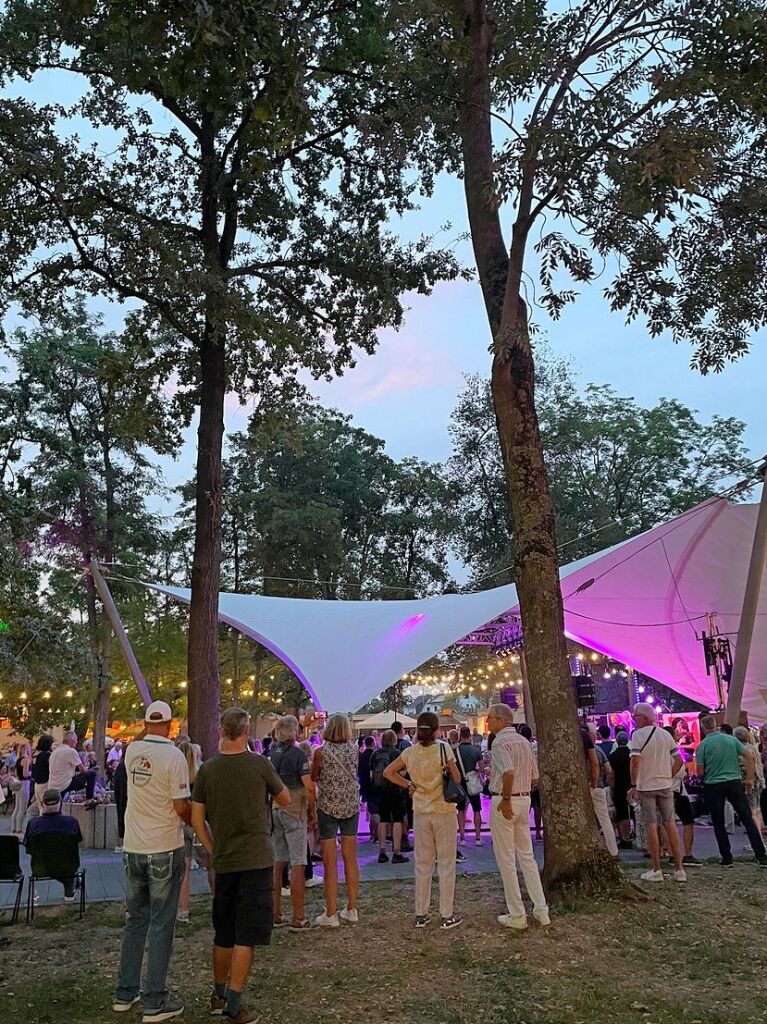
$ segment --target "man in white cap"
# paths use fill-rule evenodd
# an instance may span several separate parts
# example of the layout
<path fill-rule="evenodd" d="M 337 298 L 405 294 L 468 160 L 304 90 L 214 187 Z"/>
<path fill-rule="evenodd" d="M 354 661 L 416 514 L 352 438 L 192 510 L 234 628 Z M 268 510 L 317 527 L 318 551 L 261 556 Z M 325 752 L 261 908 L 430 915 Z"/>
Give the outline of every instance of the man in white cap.
<path fill-rule="evenodd" d="M 183 825 L 191 822 L 190 786 L 186 759 L 169 738 L 172 715 L 171 707 L 163 701 L 154 701 L 145 710 L 145 731 L 130 744 L 124 757 L 128 791 L 123 852 L 126 874 L 126 916 L 114 1008 L 116 1012 L 128 1011 L 141 1000 L 144 1024 L 169 1020 L 182 1014 L 185 1006 L 166 988 L 166 979 L 173 948 L 174 930 L 185 861 Z M 142 985 L 141 973 L 145 943 L 147 947 L 146 972 Z"/>
<path fill-rule="evenodd" d="M 651 861 L 651 869 L 640 876 L 643 881 L 663 882 L 664 878 L 661 868 L 658 824 L 663 823 L 675 864 L 675 880 L 681 882 L 687 881 L 682 861 L 682 851 L 676 826 L 673 793 L 673 779 L 683 765 L 674 737 L 657 725 L 655 710 L 651 704 L 643 702 L 634 707 L 633 715 L 637 728 L 632 735 L 630 747 L 630 764 L 632 788 L 628 793 L 629 801 L 638 797 L 647 833 L 648 850 Z"/>

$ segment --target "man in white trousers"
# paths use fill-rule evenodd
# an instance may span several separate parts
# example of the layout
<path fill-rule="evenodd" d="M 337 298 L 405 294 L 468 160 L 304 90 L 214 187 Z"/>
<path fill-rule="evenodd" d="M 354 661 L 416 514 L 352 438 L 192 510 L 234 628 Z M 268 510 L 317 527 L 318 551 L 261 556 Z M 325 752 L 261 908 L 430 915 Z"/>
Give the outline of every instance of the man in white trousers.
<path fill-rule="evenodd" d="M 498 921 L 503 926 L 518 930 L 526 929 L 528 923 L 517 874 L 517 864 L 522 873 L 528 893 L 533 904 L 533 917 L 540 925 L 548 926 L 551 922 L 537 864 L 534 857 L 529 822 L 531 789 L 534 780 L 538 778 L 538 770 L 531 744 L 513 728 L 513 712 L 506 704 L 494 704 L 488 710 L 488 728 L 495 736 L 491 753 L 490 789 L 492 794 L 491 831 L 494 853 L 502 878 L 508 913 L 499 916 Z"/>
<path fill-rule="evenodd" d="M 586 774 L 593 806 L 598 825 L 602 833 L 606 848 L 613 858 L 618 859 L 618 849 L 614 826 L 610 818 L 607 796 L 607 789 L 603 782 L 603 773 L 611 770 L 603 751 L 597 744 L 598 735 L 596 726 L 590 722 L 583 734 L 584 755 L 586 760 Z"/>

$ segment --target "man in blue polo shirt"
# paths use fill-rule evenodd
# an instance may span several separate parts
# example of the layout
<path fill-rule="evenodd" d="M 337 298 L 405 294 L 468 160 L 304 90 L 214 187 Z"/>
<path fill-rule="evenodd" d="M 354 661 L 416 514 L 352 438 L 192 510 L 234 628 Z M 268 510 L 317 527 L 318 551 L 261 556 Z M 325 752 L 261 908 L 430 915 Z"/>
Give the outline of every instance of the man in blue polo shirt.
<path fill-rule="evenodd" d="M 24 841 L 27 851 L 31 854 L 36 839 L 42 835 L 58 834 L 75 835 L 80 843 L 83 839 L 78 821 L 72 816 L 61 813 L 62 797 L 59 789 L 49 788 L 43 792 L 41 800 L 42 813 L 30 820 L 27 826 Z M 71 877 L 56 877 L 57 881 L 61 882 L 64 888 L 64 903 L 72 903 L 75 899 L 75 879 Z"/>
<path fill-rule="evenodd" d="M 724 820 L 725 801 L 729 801 L 744 826 L 760 867 L 767 867 L 767 851 L 758 830 L 754 824 L 746 793 L 746 787 L 752 786 L 755 768 L 750 751 L 733 736 L 717 731 L 716 719 L 711 715 L 702 717 L 700 724 L 704 737 L 695 754 L 697 769 L 704 782 L 704 793 L 711 817 L 721 857 L 722 866 L 729 867 L 733 865 L 731 847 Z M 745 784 L 742 778 L 741 767 L 741 757 L 745 770 Z"/>

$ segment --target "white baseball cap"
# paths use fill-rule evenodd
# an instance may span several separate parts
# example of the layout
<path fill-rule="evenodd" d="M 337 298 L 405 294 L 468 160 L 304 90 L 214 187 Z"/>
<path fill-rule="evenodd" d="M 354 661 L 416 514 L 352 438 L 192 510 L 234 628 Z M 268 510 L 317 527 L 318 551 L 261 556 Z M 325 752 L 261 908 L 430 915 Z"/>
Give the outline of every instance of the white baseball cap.
<path fill-rule="evenodd" d="M 168 703 L 160 700 L 152 702 L 146 707 L 144 717 L 145 722 L 154 723 L 170 722 L 172 718 L 172 710 Z"/>

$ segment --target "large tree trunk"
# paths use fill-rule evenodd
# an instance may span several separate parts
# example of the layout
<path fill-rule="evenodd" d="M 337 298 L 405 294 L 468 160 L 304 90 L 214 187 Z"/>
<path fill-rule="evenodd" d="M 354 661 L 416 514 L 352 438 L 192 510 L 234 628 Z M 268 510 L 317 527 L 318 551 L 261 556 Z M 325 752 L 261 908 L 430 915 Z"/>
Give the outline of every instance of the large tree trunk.
<path fill-rule="evenodd" d="M 205 758 L 217 752 L 220 697 L 218 666 L 218 606 L 221 560 L 221 518 L 222 450 L 224 427 L 225 367 L 225 347 L 223 333 L 208 322 L 200 349 L 201 376 L 195 505 L 195 535 L 191 587 L 188 652 L 188 724 L 191 738 L 201 745 Z"/>
<path fill-rule="evenodd" d="M 473 246 L 493 341 L 492 393 L 506 476 L 509 505 L 515 532 L 515 576 L 519 594 L 530 688 L 538 732 L 545 833 L 544 881 L 551 895 L 595 891 L 620 876 L 597 841 L 595 818 L 585 778 L 585 766 L 567 658 L 562 601 L 559 583 L 554 511 L 545 467 L 534 397 L 534 361 L 528 332 L 527 309 L 521 298 L 522 269 L 530 224 L 530 206 L 534 190 L 534 162 L 530 158 L 525 167 L 510 252 L 502 232 L 494 188 L 490 74 L 492 28 L 484 0 L 455 0 L 467 53 L 464 75 L 461 126 L 465 191 Z"/>

